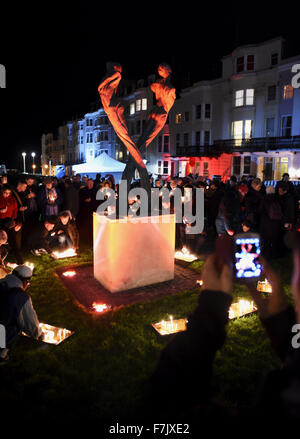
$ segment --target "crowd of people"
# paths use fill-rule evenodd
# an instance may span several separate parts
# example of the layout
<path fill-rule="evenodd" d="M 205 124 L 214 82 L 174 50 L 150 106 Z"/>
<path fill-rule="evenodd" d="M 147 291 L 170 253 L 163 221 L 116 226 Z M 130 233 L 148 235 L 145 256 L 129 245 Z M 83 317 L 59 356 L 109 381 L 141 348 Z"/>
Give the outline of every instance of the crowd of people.
<path fill-rule="evenodd" d="M 60 179 L 47 177 L 40 184 L 31 176 L 18 180 L 15 186 L 9 183 L 6 176 L 1 177 L 0 192 L 0 236 L 2 236 L 0 251 L 1 259 L 1 268 L 5 267 L 5 259 L 14 258 L 17 264 L 24 264 L 24 254 L 31 252 L 35 255 L 40 255 L 44 253 L 51 253 L 56 250 L 63 250 L 70 248 L 79 251 L 79 238 L 80 234 L 87 243 L 91 243 L 92 236 L 91 223 L 92 212 L 97 208 L 96 194 L 99 187 L 102 182 L 84 177 L 79 176 L 73 179 L 67 178 Z"/>
<path fill-rule="evenodd" d="M 71 178 L 66 176 L 59 180 L 55 177 L 47 177 L 38 185 L 36 180 L 31 176 L 17 181 L 15 185 L 9 183 L 6 176 L 2 176 L 0 186 L 0 247 L 1 267 L 4 268 L 7 255 L 12 256 L 18 264 L 24 264 L 24 253 L 30 251 L 36 255 L 51 253 L 56 250 L 64 250 L 71 247 L 79 252 L 80 241 L 92 246 L 92 217 L 101 202 L 96 200 L 98 189 L 113 189 L 118 195 L 118 186 L 111 175 L 101 178 L 100 173 L 93 179 L 79 174 Z M 155 179 L 150 175 L 150 183 L 153 188 L 167 188 L 170 192 L 170 209 L 172 213 L 172 191 L 178 187 L 184 195 L 184 188 L 202 188 L 204 192 L 204 229 L 201 234 L 187 234 L 187 228 L 191 225 L 184 221 L 176 227 L 176 248 L 187 247 L 196 254 L 200 254 L 202 245 L 206 241 L 214 242 L 216 237 L 222 235 L 232 235 L 242 232 L 258 232 L 262 237 L 263 254 L 270 259 L 281 255 L 288 244 L 289 233 L 299 226 L 299 215 L 300 185 L 294 185 L 289 179 L 289 174 L 284 174 L 281 180 L 274 186 L 266 187 L 260 179 L 249 176 L 242 177 L 239 182 L 234 175 L 226 183 L 216 178 L 212 180 L 196 175 L 190 175 L 183 178 L 177 176 L 165 181 L 160 175 Z M 131 187 L 137 187 L 139 182 L 134 182 Z"/>
<path fill-rule="evenodd" d="M 18 180 L 14 186 L 3 175 L 0 185 L 0 323 L 6 327 L 7 348 L 0 348 L 0 365 L 8 362 L 8 349 L 21 330 L 38 340 L 42 335 L 38 318 L 27 290 L 32 276 L 32 269 L 24 264 L 24 254 L 30 250 L 34 255 L 51 254 L 55 249 L 63 250 L 71 247 L 78 252 L 81 241 L 92 245 L 92 217 L 100 203 L 97 199 L 98 189 L 112 189 L 118 198 L 118 186 L 111 175 L 103 179 L 100 174 L 94 179 L 77 175 L 73 178 L 65 177 L 61 179 L 46 177 L 39 185 L 32 176 Z M 294 245 L 294 271 L 292 287 L 296 304 L 300 304 L 300 250 L 299 185 L 293 185 L 286 173 L 276 185 L 266 187 L 258 177 L 243 177 L 239 182 L 234 175 L 226 183 L 218 179 L 209 180 L 205 177 L 190 175 L 184 178 L 174 177 L 167 181 L 158 176 L 155 180 L 151 177 L 150 182 L 153 188 L 168 188 L 171 195 L 169 204 L 172 212 L 172 191 L 177 188 L 184 194 L 184 188 L 202 188 L 204 192 L 204 228 L 201 234 L 188 234 L 186 230 L 191 224 L 184 222 L 176 226 L 176 244 L 178 248 L 185 245 L 199 252 L 205 240 L 219 241 L 239 233 L 257 232 L 261 235 L 263 254 L 268 260 L 281 255 L 289 246 L 289 236 L 294 242 L 297 235 L 298 247 Z M 208 257 L 203 272 L 203 285 L 197 308 L 189 318 L 187 331 L 179 334 L 163 350 L 155 372 L 150 382 L 150 388 L 143 411 L 154 413 L 158 407 L 157 419 L 188 414 L 191 418 L 219 413 L 220 407 L 210 403 L 210 382 L 214 357 L 223 344 L 226 336 L 225 327 L 232 298 L 232 268 L 218 252 Z M 257 406 L 258 410 L 264 403 L 274 411 L 289 415 L 298 409 L 299 402 L 294 399 L 295 386 L 299 386 L 299 353 L 291 348 L 291 328 L 299 319 L 299 307 L 295 310 L 286 299 L 279 279 L 262 256 L 263 272 L 271 284 L 273 292 L 270 299 L 264 300 L 253 290 L 249 290 L 258 307 L 259 315 L 275 349 L 283 363 L 283 369 L 268 380 Z M 11 272 L 6 261 L 12 255 L 17 264 Z M 185 399 L 186 388 L 193 389 L 192 398 Z M 162 396 L 165 402 L 163 411 L 156 403 Z M 132 187 L 140 185 L 136 181 Z M 132 199 L 129 204 L 138 200 Z"/>
<path fill-rule="evenodd" d="M 289 248 L 293 230 L 299 228 L 300 218 L 300 185 L 294 185 L 290 180 L 288 174 L 284 174 L 281 180 L 274 185 L 267 186 L 258 178 L 250 176 L 242 177 L 239 181 L 234 175 L 225 183 L 217 179 L 208 182 L 202 177 L 193 184 L 197 187 L 203 187 L 205 200 L 204 205 L 205 224 L 203 234 L 192 236 L 184 235 L 190 240 L 186 244 L 191 246 L 195 253 L 199 253 L 204 238 L 213 240 L 218 236 L 232 236 L 238 233 L 256 232 L 260 234 L 262 243 L 262 252 L 269 260 L 281 256 Z"/>

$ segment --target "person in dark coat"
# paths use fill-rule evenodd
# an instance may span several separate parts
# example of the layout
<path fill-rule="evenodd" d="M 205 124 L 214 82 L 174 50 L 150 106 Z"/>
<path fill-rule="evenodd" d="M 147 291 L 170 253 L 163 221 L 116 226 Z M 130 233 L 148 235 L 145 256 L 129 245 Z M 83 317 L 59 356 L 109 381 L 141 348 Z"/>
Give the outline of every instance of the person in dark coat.
<path fill-rule="evenodd" d="M 77 215 L 79 210 L 79 189 L 76 189 L 76 188 L 72 183 L 70 179 L 65 179 L 64 182 L 65 189 L 64 194 L 64 200 L 62 205 L 62 209 L 70 211 L 73 217 L 76 218 Z"/>
<path fill-rule="evenodd" d="M 8 239 L 7 250 L 9 258 L 11 256 L 15 257 L 17 264 L 24 264 L 24 259 L 22 251 L 18 237 L 21 231 L 22 227 L 22 223 L 18 222 L 11 218 L 8 218 L 0 220 L 0 225 L 1 229 L 5 231 L 7 235 Z"/>
<path fill-rule="evenodd" d="M 288 173 L 285 173 L 282 175 L 282 179 L 277 183 L 276 188 L 276 192 L 278 195 L 278 190 L 280 186 L 280 183 L 286 183 L 287 190 L 290 194 L 294 196 L 295 194 L 295 188 L 294 184 L 290 181 L 290 177 Z"/>
<path fill-rule="evenodd" d="M 266 188 L 266 196 L 262 199 L 261 203 L 260 212 L 260 219 L 259 232 L 261 236 L 262 244 L 262 253 L 266 258 L 270 259 L 275 258 L 280 256 L 280 246 L 282 226 L 282 219 L 283 217 L 281 205 L 279 200 L 279 196 L 275 193 L 275 189 L 272 185 Z"/>
<path fill-rule="evenodd" d="M 292 230 L 293 226 L 295 222 L 295 204 L 293 195 L 289 192 L 288 191 L 288 187 L 287 183 L 283 182 L 279 182 L 277 186 L 280 203 L 282 208 L 283 216 L 282 222 L 283 226 L 284 229 L 289 231 Z"/>
<path fill-rule="evenodd" d="M 70 247 L 76 250 L 80 249 L 79 248 L 79 234 L 78 229 L 76 223 L 71 214 L 70 211 L 62 211 L 58 216 L 57 222 L 55 226 L 54 230 L 60 237 L 64 235 L 69 244 L 65 246 L 66 248 Z"/>
<path fill-rule="evenodd" d="M 259 317 L 274 350 L 281 361 L 281 369 L 269 373 L 254 405 L 245 409 L 238 408 L 232 411 L 214 400 L 212 394 L 213 365 L 217 351 L 221 349 L 225 341 L 229 310 L 232 300 L 232 268 L 216 254 L 208 257 L 202 273 L 203 286 L 200 292 L 196 309 L 188 318 L 186 331 L 175 334 L 162 351 L 155 370 L 149 381 L 140 406 L 140 416 L 143 421 L 168 422 L 183 422 L 191 423 L 203 431 L 203 422 L 209 422 L 210 429 L 214 422 L 229 420 L 253 421 L 259 420 L 269 427 L 276 420 L 286 427 L 288 421 L 300 421 L 300 402 L 299 398 L 300 376 L 300 350 L 295 342 L 295 333 L 292 329 L 296 323 L 300 321 L 300 244 L 294 252 L 294 272 L 292 282 L 292 289 L 298 314 L 286 298 L 278 277 L 262 257 L 262 262 L 265 274 L 272 287 L 272 294 L 264 300 L 255 288 L 248 288 L 257 306 Z M 231 432 L 235 424 L 228 423 Z M 223 421 L 222 428 L 226 426 Z"/>
<path fill-rule="evenodd" d="M 61 193 L 57 187 L 54 187 L 51 177 L 46 177 L 42 186 L 38 193 L 37 200 L 38 206 L 40 210 L 43 221 L 48 216 L 58 215 L 62 204 L 63 200 Z"/>
<path fill-rule="evenodd" d="M 32 304 L 31 298 L 26 291 L 30 285 L 30 280 L 32 276 L 32 270 L 28 267 L 24 265 L 20 265 L 14 269 L 13 272 L 0 281 L 0 324 L 5 327 L 6 343 L 5 349 L 0 346 L 0 365 L 8 362 L 9 358 L 8 353 L 11 346 L 19 333 L 24 332 L 31 337 L 38 339 L 42 337 L 42 332 L 37 315 Z"/>
<path fill-rule="evenodd" d="M 26 197 L 27 183 L 24 181 L 19 181 L 15 189 L 12 189 L 12 193 L 15 198 L 17 202 L 18 208 L 17 220 L 21 222 L 23 224 L 25 220 L 25 216 L 26 212 L 28 209 L 28 201 Z"/>
<path fill-rule="evenodd" d="M 207 219 L 207 227 L 215 226 L 215 221 L 217 217 L 220 204 L 222 198 L 224 194 L 220 186 L 220 181 L 217 179 L 213 179 L 213 180 L 208 190 L 205 190 L 205 200 L 206 198 L 205 207 L 205 216 Z"/>
<path fill-rule="evenodd" d="M 253 230 L 256 231 L 258 230 L 260 221 L 260 209 L 261 203 L 263 196 L 261 192 L 262 183 L 259 178 L 254 178 L 252 181 L 248 192 L 245 196 L 245 204 L 244 219 L 245 219 L 251 222 Z"/>
<path fill-rule="evenodd" d="M 241 209 L 240 198 L 239 194 L 237 190 L 237 179 L 232 176 L 224 192 L 223 198 L 221 200 L 218 213 L 216 220 L 216 229 L 219 236 L 222 235 L 227 234 L 231 236 L 238 232 L 240 230 L 241 222 Z"/>
<path fill-rule="evenodd" d="M 28 249 L 34 254 L 38 256 L 45 252 L 50 254 L 53 250 L 56 243 L 56 234 L 54 230 L 57 223 L 57 216 L 53 216 L 49 217 L 43 221 L 39 222 L 28 238 L 27 243 Z"/>
<path fill-rule="evenodd" d="M 88 243 L 92 243 L 93 229 L 93 212 L 95 212 L 98 206 L 99 202 L 97 202 L 96 197 L 97 190 L 94 186 L 94 182 L 93 179 L 87 179 L 87 186 L 80 189 L 79 194 L 79 210 L 77 218 L 78 224 L 79 229 L 81 237 Z"/>

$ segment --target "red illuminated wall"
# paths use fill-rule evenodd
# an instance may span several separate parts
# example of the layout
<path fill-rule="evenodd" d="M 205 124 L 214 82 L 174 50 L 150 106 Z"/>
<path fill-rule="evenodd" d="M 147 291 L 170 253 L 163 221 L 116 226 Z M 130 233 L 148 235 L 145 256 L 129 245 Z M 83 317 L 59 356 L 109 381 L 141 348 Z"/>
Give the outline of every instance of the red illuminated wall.
<path fill-rule="evenodd" d="M 204 175 L 204 162 L 208 162 L 208 178 L 212 178 L 213 175 L 220 175 L 225 182 L 229 177 L 230 179 L 232 164 L 232 155 L 223 153 L 219 158 L 203 157 L 192 157 L 187 159 L 188 161 L 186 169 L 186 175 L 190 172 L 194 173 L 196 171 L 200 175 Z M 199 163 L 199 167 L 195 167 L 197 163 Z"/>

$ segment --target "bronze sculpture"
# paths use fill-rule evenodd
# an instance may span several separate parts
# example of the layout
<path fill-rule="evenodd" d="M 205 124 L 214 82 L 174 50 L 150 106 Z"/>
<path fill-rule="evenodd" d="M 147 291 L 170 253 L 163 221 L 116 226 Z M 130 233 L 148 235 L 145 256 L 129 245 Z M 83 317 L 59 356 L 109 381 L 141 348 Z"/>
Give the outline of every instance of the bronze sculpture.
<path fill-rule="evenodd" d="M 116 133 L 129 152 L 128 162 L 122 176 L 122 180 L 126 180 L 129 187 L 134 175 L 135 169 L 137 169 L 140 176 L 141 186 L 150 194 L 151 189 L 147 170 L 141 155 L 162 129 L 167 120 L 168 114 L 176 98 L 176 92 L 170 82 L 171 69 L 166 63 L 161 63 L 158 68 L 159 79 L 152 83 L 150 87 L 155 95 L 157 102 L 148 115 L 145 129 L 136 143 L 131 138 L 125 118 L 125 109 L 120 98 L 117 95 L 117 90 L 122 77 L 122 66 L 117 63 L 107 63 L 107 67 L 108 73 L 99 86 L 98 89 L 103 107 Z"/>

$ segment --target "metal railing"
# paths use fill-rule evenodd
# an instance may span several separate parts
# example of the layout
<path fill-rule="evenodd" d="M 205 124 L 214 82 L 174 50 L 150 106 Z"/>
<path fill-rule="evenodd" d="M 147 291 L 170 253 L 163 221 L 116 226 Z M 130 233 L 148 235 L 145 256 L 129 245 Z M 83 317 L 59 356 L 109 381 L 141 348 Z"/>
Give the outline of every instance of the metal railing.
<path fill-rule="evenodd" d="M 237 139 L 215 140 L 212 145 L 206 146 L 197 146 L 193 145 L 181 146 L 176 146 L 176 156 L 217 156 L 223 153 L 244 152 L 265 152 L 275 150 L 287 150 L 300 149 L 300 136 L 293 136 L 289 137 L 269 137 L 245 139 Z"/>

